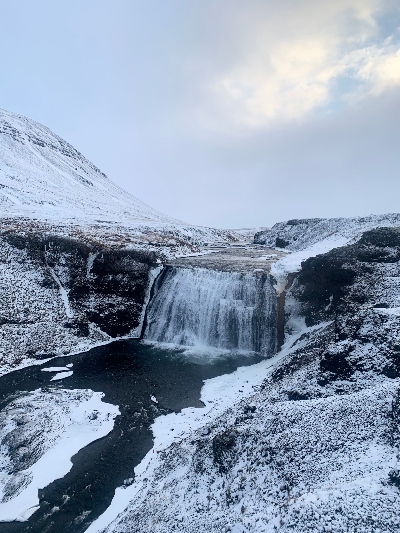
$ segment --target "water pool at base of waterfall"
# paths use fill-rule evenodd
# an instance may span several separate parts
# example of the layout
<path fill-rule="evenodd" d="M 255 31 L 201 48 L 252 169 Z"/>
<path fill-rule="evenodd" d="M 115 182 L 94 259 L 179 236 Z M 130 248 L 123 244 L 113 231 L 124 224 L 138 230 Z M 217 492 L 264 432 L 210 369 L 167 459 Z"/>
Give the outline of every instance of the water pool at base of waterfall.
<path fill-rule="evenodd" d="M 152 435 L 150 427 L 155 418 L 190 406 L 201 407 L 200 394 L 204 380 L 232 372 L 240 366 L 251 365 L 263 359 L 260 355 L 235 352 L 211 350 L 202 357 L 198 349 L 191 353 L 181 349 L 166 349 L 161 345 L 144 343 L 133 340 L 122 340 L 73 356 L 56 358 L 49 363 L 16 371 L 0 378 L 0 409 L 4 409 L 11 400 L 26 395 L 27 391 L 51 391 L 88 390 L 104 393 L 103 401 L 118 406 L 121 414 L 115 418 L 114 427 L 110 433 L 80 450 L 72 459 L 73 465 L 69 473 L 39 491 L 40 508 L 25 522 L 0 523 L 0 533 L 22 532 L 49 533 L 64 531 L 79 533 L 85 531 L 90 523 L 108 507 L 114 494 L 115 488 L 132 478 L 134 469 L 152 447 Z M 63 378 L 51 381 L 58 369 L 70 369 Z M 54 372 L 41 370 L 49 367 L 54 368 Z"/>

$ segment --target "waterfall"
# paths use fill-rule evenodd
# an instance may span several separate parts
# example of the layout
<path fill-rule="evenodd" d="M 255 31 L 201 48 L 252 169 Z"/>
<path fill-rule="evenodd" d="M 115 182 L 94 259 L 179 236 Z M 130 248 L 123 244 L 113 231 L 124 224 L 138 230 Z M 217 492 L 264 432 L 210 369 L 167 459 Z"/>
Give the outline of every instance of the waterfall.
<path fill-rule="evenodd" d="M 167 266 L 157 281 L 154 295 L 148 307 L 146 328 L 144 338 L 148 340 L 190 346 L 214 347 L 235 350 L 253 351 L 268 354 L 273 353 L 276 348 L 276 328 L 277 306 L 276 293 L 270 280 L 270 276 L 264 272 L 256 271 L 248 273 L 217 271 L 200 268 L 183 268 Z"/>

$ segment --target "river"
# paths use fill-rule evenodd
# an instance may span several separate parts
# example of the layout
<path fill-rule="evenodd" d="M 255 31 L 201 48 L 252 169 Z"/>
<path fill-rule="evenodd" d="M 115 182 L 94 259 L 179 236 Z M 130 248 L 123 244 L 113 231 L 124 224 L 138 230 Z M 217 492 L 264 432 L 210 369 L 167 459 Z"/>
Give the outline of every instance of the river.
<path fill-rule="evenodd" d="M 81 449 L 72 459 L 73 467 L 66 476 L 53 482 L 39 492 L 40 508 L 25 522 L 0 523 L 0 533 L 28 532 L 37 533 L 81 533 L 108 507 L 113 497 L 115 488 L 121 486 L 125 480 L 133 477 L 134 468 L 138 465 L 152 446 L 152 434 L 150 427 L 155 418 L 190 406 L 201 407 L 200 394 L 204 380 L 235 371 L 238 367 L 253 364 L 263 359 L 258 355 L 240 355 L 231 353 L 215 357 L 188 356 L 181 350 L 167 350 L 135 340 L 120 340 L 77 355 L 53 359 L 49 365 L 61 367 L 73 362 L 73 375 L 64 380 L 50 382 L 51 373 L 40 371 L 50 363 L 15 371 L 0 378 L 0 409 L 4 408 L 12 395 L 45 387 L 68 389 L 88 389 L 104 393 L 103 401 L 119 406 L 121 414 L 116 418 L 113 430 L 106 436 Z M 152 401 L 151 396 L 155 397 L 159 403 Z"/>

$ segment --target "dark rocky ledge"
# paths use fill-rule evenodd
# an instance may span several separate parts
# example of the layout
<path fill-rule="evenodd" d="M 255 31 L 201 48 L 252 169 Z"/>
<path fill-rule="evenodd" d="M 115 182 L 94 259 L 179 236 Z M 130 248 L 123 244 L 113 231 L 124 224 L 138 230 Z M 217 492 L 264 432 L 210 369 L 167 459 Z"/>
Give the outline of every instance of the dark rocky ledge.
<path fill-rule="evenodd" d="M 52 234 L 3 231 L 0 235 L 0 274 L 3 293 L 0 303 L 0 368 L 7 371 L 24 363 L 25 359 L 39 359 L 87 348 L 95 343 L 130 334 L 139 330 L 142 310 L 149 281 L 149 272 L 157 263 L 155 252 L 113 248 L 62 236 Z"/>

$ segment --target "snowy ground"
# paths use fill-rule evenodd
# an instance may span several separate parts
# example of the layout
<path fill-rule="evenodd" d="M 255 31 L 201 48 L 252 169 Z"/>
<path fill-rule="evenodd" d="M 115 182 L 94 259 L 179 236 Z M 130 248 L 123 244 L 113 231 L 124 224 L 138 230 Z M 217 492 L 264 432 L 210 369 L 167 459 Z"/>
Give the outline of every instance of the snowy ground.
<path fill-rule="evenodd" d="M 313 336 L 329 325 L 323 324 L 307 331 L 307 335 L 290 349 L 286 346 L 276 358 L 206 382 L 202 394 L 204 409 L 186 409 L 182 413 L 159 418 L 154 425 L 155 447 L 135 470 L 136 480 L 130 487 L 118 489 L 110 508 L 86 532 L 190 532 L 201 531 L 243 533 L 285 531 L 318 531 L 357 532 L 398 531 L 400 506 L 397 487 L 390 482 L 391 472 L 396 469 L 398 451 L 389 438 L 392 403 L 399 386 L 399 380 L 386 380 L 353 394 L 298 401 L 279 401 L 276 394 L 286 383 L 275 385 L 268 374 L 292 352 L 304 348 Z"/>
<path fill-rule="evenodd" d="M 25 521 L 38 509 L 38 489 L 43 488 L 53 481 L 66 475 L 72 466 L 71 457 L 91 442 L 105 436 L 112 430 L 115 418 L 119 413 L 118 407 L 101 401 L 102 393 L 85 390 L 68 390 L 48 388 L 36 390 L 13 399 L 0 413 L 0 521 Z"/>
<path fill-rule="evenodd" d="M 207 382 L 202 392 L 203 409 L 188 409 L 179 414 L 157 419 L 154 425 L 155 446 L 135 471 L 136 481 L 128 488 L 117 490 L 112 505 L 89 529 L 88 533 L 159 533 L 208 531 L 212 533 L 327 532 L 397 532 L 400 527 L 399 471 L 400 415 L 400 326 L 397 319 L 400 302 L 400 231 L 381 229 L 364 235 L 358 244 L 335 249 L 306 261 L 287 296 L 286 331 L 292 333 L 283 349 L 274 359 Z M 294 252 L 280 261 L 296 257 Z M 310 326 L 303 330 L 305 319 Z"/>

